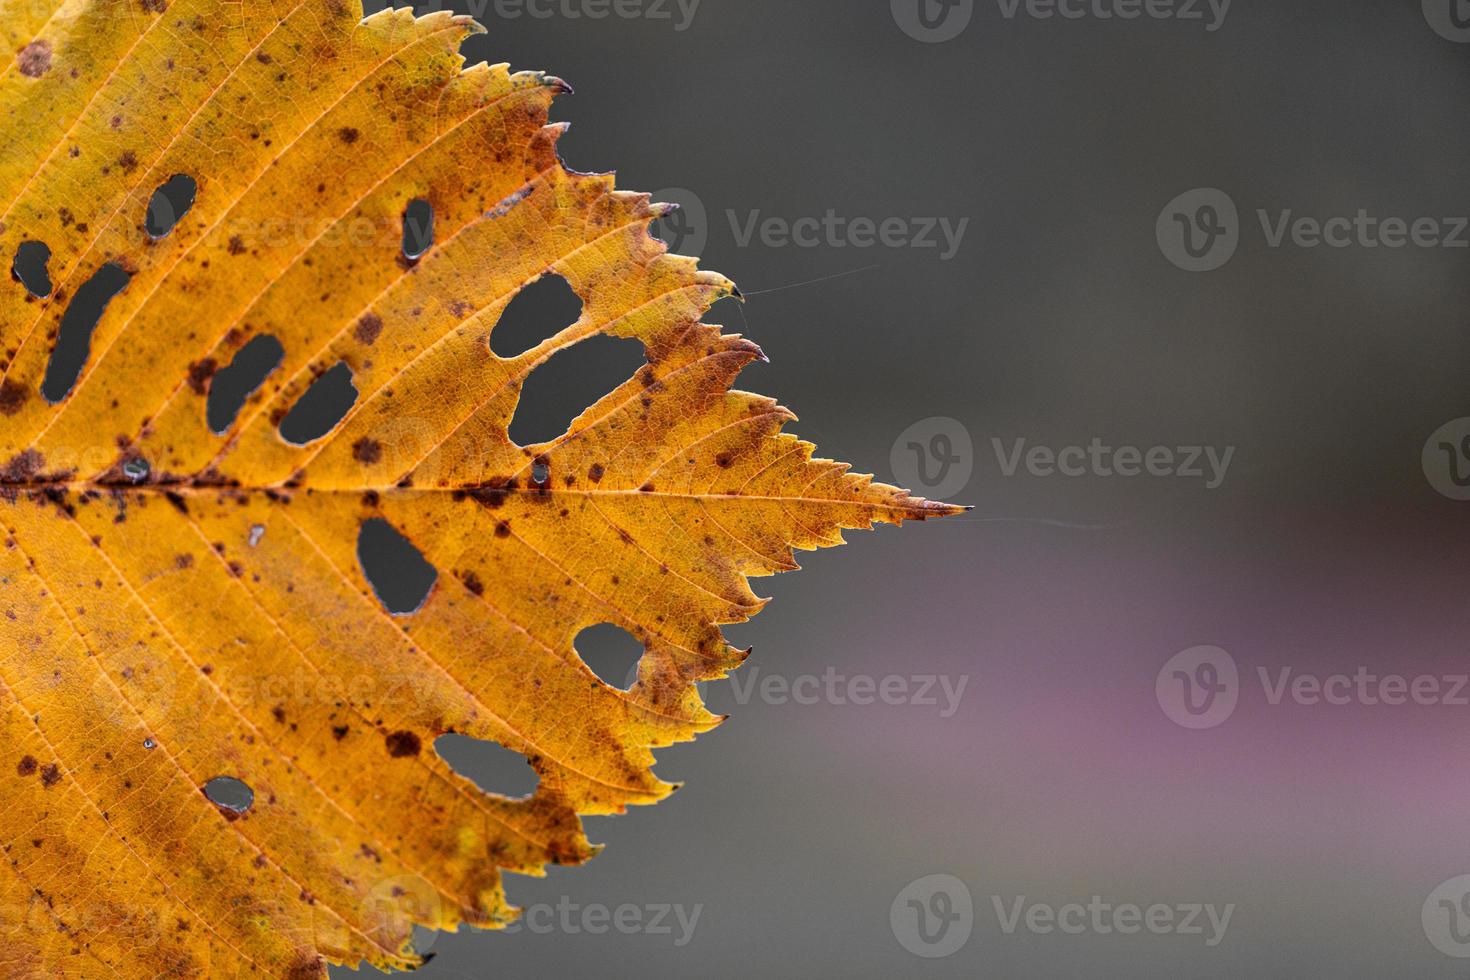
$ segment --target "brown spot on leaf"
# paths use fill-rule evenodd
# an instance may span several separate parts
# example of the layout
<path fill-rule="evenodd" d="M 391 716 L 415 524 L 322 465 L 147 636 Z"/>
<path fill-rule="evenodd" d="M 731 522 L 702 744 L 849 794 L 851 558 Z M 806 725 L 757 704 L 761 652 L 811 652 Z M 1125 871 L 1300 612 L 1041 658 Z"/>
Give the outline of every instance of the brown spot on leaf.
<path fill-rule="evenodd" d="M 371 346 L 379 337 L 383 328 L 383 321 L 378 315 L 370 312 L 362 316 L 356 325 L 354 332 L 356 339 L 365 346 Z"/>
<path fill-rule="evenodd" d="M 378 441 L 368 438 L 362 438 L 353 444 L 353 455 L 356 460 L 364 465 L 373 465 L 379 462 L 382 456 L 381 445 Z"/>
<path fill-rule="evenodd" d="M 13 458 L 0 469 L 0 483 L 26 483 L 32 481 L 40 472 L 44 464 L 44 458 L 41 453 L 33 449 L 28 449 Z"/>
<path fill-rule="evenodd" d="M 218 365 L 215 359 L 207 358 L 201 361 L 190 363 L 188 371 L 188 383 L 194 393 L 201 396 L 206 394 L 208 383 L 217 371 Z"/>
<path fill-rule="evenodd" d="M 25 755 L 19 762 L 17 766 L 17 772 L 19 776 L 26 777 L 35 773 L 38 767 L 37 761 L 31 755 Z"/>
<path fill-rule="evenodd" d="M 11 416 L 17 414 L 27 399 L 29 394 L 26 388 L 12 380 L 8 379 L 0 384 L 0 414 Z"/>
<path fill-rule="evenodd" d="M 350 127 L 344 127 L 339 130 L 338 135 L 343 142 L 349 145 L 354 144 L 358 139 L 360 134 L 356 128 Z"/>
<path fill-rule="evenodd" d="M 51 764 L 41 768 L 41 780 L 44 787 L 49 788 L 53 786 L 60 781 L 61 775 L 58 764 Z"/>
<path fill-rule="evenodd" d="M 506 480 L 498 479 L 486 482 L 483 486 L 467 491 L 468 495 L 477 502 L 488 509 L 497 509 L 503 505 L 510 493 L 518 489 L 518 482 L 514 479 Z"/>
<path fill-rule="evenodd" d="M 412 757 L 418 755 L 421 750 L 421 741 L 417 735 L 408 731 L 400 730 L 387 735 L 385 741 L 389 754 L 396 758 Z"/>
<path fill-rule="evenodd" d="M 50 43 L 43 39 L 33 41 L 21 50 L 17 60 L 17 64 L 22 74 L 32 78 L 38 78 L 44 74 L 50 69 L 52 60 L 52 47 Z"/>

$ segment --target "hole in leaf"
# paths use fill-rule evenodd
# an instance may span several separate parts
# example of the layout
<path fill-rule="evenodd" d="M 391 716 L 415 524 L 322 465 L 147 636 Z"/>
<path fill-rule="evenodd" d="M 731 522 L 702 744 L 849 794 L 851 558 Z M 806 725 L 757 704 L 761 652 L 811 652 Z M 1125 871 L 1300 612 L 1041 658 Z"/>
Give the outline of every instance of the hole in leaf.
<path fill-rule="evenodd" d="M 417 260 L 432 246 L 434 239 L 434 212 L 432 206 L 427 200 L 420 198 L 411 201 L 405 212 L 403 220 L 403 237 L 402 248 L 405 258 L 411 261 Z"/>
<path fill-rule="evenodd" d="M 54 404 L 63 400 L 75 384 L 89 356 L 92 334 L 111 300 L 127 285 L 131 277 L 117 264 L 107 262 L 73 296 L 62 318 L 55 347 L 50 358 L 41 391 L 46 400 Z"/>
<path fill-rule="evenodd" d="M 494 353 L 505 358 L 516 357 L 574 323 L 580 318 L 583 306 L 582 301 L 563 277 L 549 273 L 519 291 L 507 306 L 491 332 L 490 345 Z"/>
<path fill-rule="evenodd" d="M 449 734 L 436 739 L 435 748 L 457 773 L 469 779 L 484 791 L 516 799 L 528 797 L 534 793 L 539 785 L 540 777 L 524 755 L 506 748 L 492 741 L 484 741 L 457 734 Z"/>
<path fill-rule="evenodd" d="M 631 688 L 637 679 L 637 666 L 644 652 L 644 646 L 628 631 L 609 622 L 584 629 L 574 640 L 574 649 L 591 670 L 609 686 L 623 690 Z"/>
<path fill-rule="evenodd" d="M 188 212 L 194 203 L 197 185 L 193 178 L 184 174 L 176 174 L 158 188 L 151 198 L 145 220 L 145 231 L 154 240 L 164 238 Z"/>
<path fill-rule="evenodd" d="M 32 240 L 22 242 L 17 248 L 12 265 L 12 277 L 19 282 L 35 297 L 42 298 L 50 295 L 53 287 L 49 277 L 47 266 L 51 253 L 49 247 L 43 242 Z"/>
<path fill-rule="evenodd" d="M 237 778 L 226 776 L 218 776 L 206 783 L 203 789 L 208 799 L 216 805 L 234 814 L 243 814 L 251 808 L 254 798 L 254 793 L 250 786 Z"/>
<path fill-rule="evenodd" d="M 438 571 L 413 544 L 384 519 L 373 518 L 364 522 L 360 530 L 357 548 L 358 559 L 365 575 L 378 599 L 391 614 L 401 616 L 417 612 L 426 601 L 438 577 Z"/>
<path fill-rule="evenodd" d="M 525 381 L 517 408 L 509 429 L 510 438 L 523 447 L 553 440 L 566 432 L 574 419 L 594 403 L 631 377 L 646 361 L 641 343 L 633 339 L 595 335 L 571 347 L 559 351 L 533 371 Z"/>
<path fill-rule="evenodd" d="M 284 348 L 274 336 L 262 335 L 253 338 L 240 349 L 227 367 L 215 373 L 211 382 L 206 405 L 206 419 L 211 432 L 221 435 L 226 433 L 237 417 L 249 396 L 259 389 L 266 379 L 280 364 L 284 357 Z"/>
<path fill-rule="evenodd" d="M 279 432 L 286 441 L 295 445 L 303 445 L 327 435 L 345 416 L 357 399 L 358 394 L 350 367 L 344 362 L 339 362 L 319 377 L 300 398 L 280 424 Z"/>

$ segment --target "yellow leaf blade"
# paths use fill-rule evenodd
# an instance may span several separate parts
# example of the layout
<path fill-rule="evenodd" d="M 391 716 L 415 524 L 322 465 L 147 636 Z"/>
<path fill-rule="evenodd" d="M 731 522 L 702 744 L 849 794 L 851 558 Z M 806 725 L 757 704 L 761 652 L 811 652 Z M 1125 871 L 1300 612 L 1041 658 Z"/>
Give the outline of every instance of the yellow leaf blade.
<path fill-rule="evenodd" d="M 0 248 L 45 242 L 53 293 L 37 298 L 17 282 L 0 292 L 0 710 L 5 749 L 0 833 L 11 861 L 0 894 L 22 929 L 0 956 L 6 976 L 324 976 L 324 962 L 412 967 L 411 927 L 497 926 L 514 917 L 500 878 L 592 858 L 579 818 L 661 800 L 674 789 L 652 773 L 653 751 L 716 726 L 694 685 L 725 676 L 745 659 L 720 633 L 763 607 L 747 579 L 795 568 L 794 551 L 841 544 L 841 531 L 956 512 L 849 473 L 782 429 L 794 416 L 771 400 L 732 387 L 760 348 L 699 319 L 735 287 L 648 236 L 661 205 L 560 165 L 548 108 L 564 84 L 543 74 L 461 64 L 458 45 L 476 26 L 459 17 L 387 11 L 367 19 L 347 0 L 63 0 L 0 0 L 12 61 L 0 76 L 6 140 L 0 152 Z M 519 446 L 507 434 L 526 379 L 553 356 L 601 334 L 638 340 L 648 362 L 547 444 Z M 546 274 L 563 276 L 584 304 L 578 321 L 512 359 L 493 354 L 487 341 L 514 295 Z M 411 616 L 385 609 L 359 557 L 359 535 L 377 520 L 394 527 L 438 574 Z M 74 385 L 49 399 L 42 391 L 71 298 L 109 262 L 129 277 L 100 317 Z M 453 771 L 433 748 L 449 732 L 495 741 L 529 759 L 540 786 L 523 800 L 487 793 Z M 276 338 L 284 357 L 224 432 L 211 431 L 205 413 L 214 379 L 250 341 Z M 284 414 L 338 364 L 350 370 L 355 401 L 327 436 L 297 446 L 279 434 Z M 577 635 L 604 622 L 624 628 L 645 646 L 635 683 L 625 691 L 602 681 L 577 655 Z M 192 208 L 156 240 L 143 221 L 154 190 L 178 173 L 198 184 Z M 434 208 L 434 246 L 411 261 L 398 250 L 404 213 L 417 198 Z M 206 795 L 218 776 L 245 783 L 254 801 L 236 810 Z"/>

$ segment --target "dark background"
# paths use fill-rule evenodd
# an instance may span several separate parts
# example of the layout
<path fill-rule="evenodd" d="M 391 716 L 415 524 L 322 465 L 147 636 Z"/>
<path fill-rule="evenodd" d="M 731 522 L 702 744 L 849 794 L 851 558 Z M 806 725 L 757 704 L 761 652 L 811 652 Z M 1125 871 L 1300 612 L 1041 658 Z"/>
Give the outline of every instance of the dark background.
<path fill-rule="evenodd" d="M 1470 214 L 1470 128 L 1465 125 L 1469 48 L 1435 34 L 1417 0 L 1237 0 L 1217 32 L 1198 21 L 1004 18 L 994 0 L 978 0 L 968 29 L 945 44 L 914 41 L 882 0 L 703 0 L 687 31 L 659 19 L 497 18 L 494 6 L 460 1 L 490 28 L 465 46 L 467 58 L 551 71 L 577 87 L 554 111 L 574 125 L 560 145 L 570 167 L 618 171 L 620 187 L 692 190 L 708 215 L 704 264 L 736 279 L 750 300 L 720 304 L 706 319 L 751 336 L 773 360 L 746 373 L 743 386 L 780 397 L 822 452 L 897 483 L 890 452 L 906 429 L 932 416 L 952 417 L 973 442 L 973 477 L 951 497 L 977 506 L 965 519 L 851 537 L 850 548 L 804 557 L 805 572 L 755 584 L 778 600 L 752 624 L 728 631 L 761 674 L 967 675 L 965 698 L 952 718 L 918 705 L 737 703 L 729 681 L 710 686 L 711 708 L 734 714 L 721 730 L 661 754 L 659 774 L 688 784 L 667 803 L 588 823 L 607 851 L 587 866 L 507 883 L 518 904 L 701 906 L 693 936 L 525 932 L 429 936 L 427 977 L 1071 977 L 1467 977 L 1470 965 L 1440 953 L 1427 937 L 1420 910 L 1439 883 L 1470 870 L 1470 783 L 1462 767 L 1470 706 L 1270 704 L 1252 679 L 1225 725 L 1193 732 L 1169 722 L 1155 696 L 1155 676 L 1174 653 L 1205 643 L 1229 650 L 1243 672 L 1448 674 L 1469 671 L 1465 507 L 1434 492 L 1420 459 L 1430 433 L 1470 412 L 1467 248 L 1269 248 L 1254 212 L 1437 219 Z M 1228 478 L 1214 491 L 1191 479 L 1002 475 L 990 440 L 1080 446 L 1097 436 L 1112 445 L 1235 447 Z M 1199 936 L 1001 933 L 991 903 L 1035 902 L 1234 903 L 1227 937 L 1212 949 Z M 725 214 L 820 218 L 830 209 L 847 218 L 970 218 L 959 255 L 944 262 L 936 249 L 739 246 Z M 1184 273 L 1161 255 L 1154 224 L 1168 201 L 1197 186 L 1225 189 L 1240 208 L 1244 236 L 1233 260 L 1214 273 Z M 968 945 L 945 959 L 912 956 L 890 928 L 890 904 L 912 880 L 954 874 L 972 891 L 977 919 Z M 451 761 L 493 789 L 506 772 L 489 752 L 456 744 Z"/>

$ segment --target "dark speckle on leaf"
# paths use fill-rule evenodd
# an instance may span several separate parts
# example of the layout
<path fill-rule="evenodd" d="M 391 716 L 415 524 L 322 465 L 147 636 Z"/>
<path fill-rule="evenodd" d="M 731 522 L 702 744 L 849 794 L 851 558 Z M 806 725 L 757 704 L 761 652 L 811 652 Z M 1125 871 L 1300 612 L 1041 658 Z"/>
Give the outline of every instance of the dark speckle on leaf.
<path fill-rule="evenodd" d="M 21 51 L 17 59 L 17 64 L 22 74 L 32 78 L 38 78 L 44 74 L 50 69 L 52 60 L 52 45 L 44 39 L 38 39 L 25 46 Z"/>
<path fill-rule="evenodd" d="M 378 441 L 368 438 L 363 438 L 355 442 L 353 446 L 353 456 L 360 464 L 371 465 L 378 463 L 382 457 L 381 445 Z"/>
<path fill-rule="evenodd" d="M 28 397 L 28 392 L 26 388 L 12 380 L 8 379 L 0 384 L 0 415 L 13 415 L 18 413 Z"/>
<path fill-rule="evenodd" d="M 386 735 L 386 746 L 390 755 L 396 758 L 412 757 L 418 755 L 421 749 L 421 743 L 419 737 L 414 733 L 400 730 Z"/>
<path fill-rule="evenodd" d="M 208 383 L 215 373 L 218 366 L 216 361 L 212 358 L 207 358 L 189 365 L 188 382 L 191 389 L 198 395 L 206 395 L 208 388 Z"/>
<path fill-rule="evenodd" d="M 383 328 L 383 321 L 377 314 L 367 313 L 360 318 L 354 330 L 356 339 L 365 346 L 371 346 L 379 337 Z"/>

